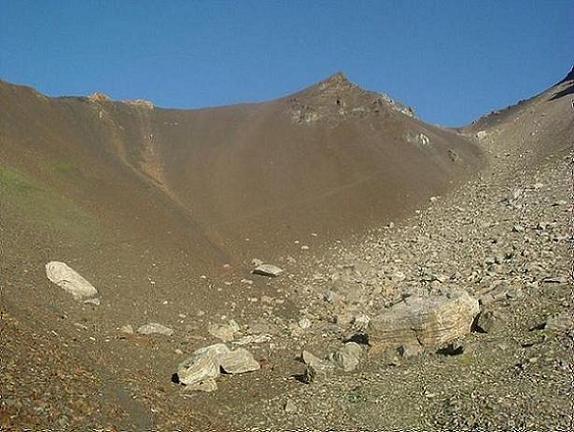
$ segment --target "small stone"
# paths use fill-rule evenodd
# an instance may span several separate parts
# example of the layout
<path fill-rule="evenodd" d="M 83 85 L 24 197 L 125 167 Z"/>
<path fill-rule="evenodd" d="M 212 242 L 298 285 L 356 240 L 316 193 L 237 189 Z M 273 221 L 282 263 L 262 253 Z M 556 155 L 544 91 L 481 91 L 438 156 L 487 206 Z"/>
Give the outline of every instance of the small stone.
<path fill-rule="evenodd" d="M 347 342 L 343 347 L 329 356 L 329 359 L 333 364 L 347 372 L 355 370 L 357 367 L 363 354 L 363 350 L 361 346 L 355 342 Z"/>
<path fill-rule="evenodd" d="M 129 325 L 125 325 L 120 328 L 120 331 L 127 334 L 133 334 L 134 332 L 133 328 L 132 326 L 128 324 Z"/>
<path fill-rule="evenodd" d="M 274 265 L 270 264 L 262 264 L 258 266 L 251 272 L 254 274 L 270 277 L 276 277 L 280 275 L 283 271 L 282 269 Z"/>
<path fill-rule="evenodd" d="M 272 336 L 268 334 L 258 334 L 256 335 L 247 335 L 239 339 L 232 342 L 235 345 L 245 345 L 262 343 L 270 341 L 272 338 Z"/>
<path fill-rule="evenodd" d="M 217 338 L 222 340 L 224 342 L 228 342 L 232 341 L 235 337 L 235 335 L 239 329 L 237 325 L 225 324 L 222 325 L 218 324 L 210 324 L 208 327 L 208 333 Z"/>
<path fill-rule="evenodd" d="M 86 304 L 91 304 L 97 306 L 98 306 L 102 303 L 101 302 L 99 298 L 93 298 L 85 300 L 82 302 Z"/>
<path fill-rule="evenodd" d="M 324 360 L 320 359 L 309 352 L 303 350 L 302 358 L 306 366 L 304 377 L 305 382 L 310 383 L 322 380 L 329 376 L 334 370 L 334 366 L 331 362 Z"/>
<path fill-rule="evenodd" d="M 542 281 L 544 283 L 549 283 L 566 284 L 568 281 L 567 277 L 559 276 L 554 277 L 548 276 L 549 277 L 545 277 Z"/>
<path fill-rule="evenodd" d="M 480 331 L 484 333 L 492 333 L 496 331 L 500 327 L 504 320 L 501 314 L 497 312 L 488 310 L 480 313 L 476 320 L 476 328 Z"/>
<path fill-rule="evenodd" d="M 392 274 L 391 279 L 394 282 L 401 282 L 405 280 L 406 279 L 406 275 L 402 272 L 401 271 L 397 271 Z"/>
<path fill-rule="evenodd" d="M 173 329 L 170 328 L 158 323 L 149 323 L 138 327 L 137 332 L 144 335 L 159 334 L 168 336 L 172 336 L 174 332 Z"/>
<path fill-rule="evenodd" d="M 304 317 L 300 319 L 298 323 L 299 327 L 304 330 L 310 328 L 312 325 L 312 323 L 308 318 Z"/>
<path fill-rule="evenodd" d="M 449 356 L 454 356 L 462 354 L 465 352 L 465 347 L 459 342 L 454 342 L 448 344 L 442 348 L 441 348 L 436 352 L 439 354 Z"/>
<path fill-rule="evenodd" d="M 238 374 L 253 371 L 260 369 L 260 365 L 249 351 L 243 348 L 237 348 L 236 350 L 226 353 L 219 358 L 220 364 L 223 371 L 230 374 Z"/>
<path fill-rule="evenodd" d="M 261 265 L 265 263 L 261 260 L 257 258 L 253 258 L 255 259 L 252 259 L 251 264 L 255 267 L 261 266 Z"/>
<path fill-rule="evenodd" d="M 515 232 L 520 233 L 525 231 L 525 229 L 522 225 L 516 224 L 518 225 L 514 225 L 512 231 Z"/>
<path fill-rule="evenodd" d="M 285 403 L 284 408 L 285 412 L 288 413 L 293 413 L 297 411 L 297 406 L 290 400 L 289 400 Z"/>

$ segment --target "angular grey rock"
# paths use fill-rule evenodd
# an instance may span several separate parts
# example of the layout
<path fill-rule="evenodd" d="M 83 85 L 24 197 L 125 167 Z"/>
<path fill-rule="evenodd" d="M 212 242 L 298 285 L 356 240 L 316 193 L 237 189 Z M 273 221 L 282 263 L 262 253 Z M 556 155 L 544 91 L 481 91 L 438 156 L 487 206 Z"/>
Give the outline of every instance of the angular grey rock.
<path fill-rule="evenodd" d="M 304 330 L 309 328 L 312 326 L 312 322 L 308 319 L 309 318 L 303 317 L 298 322 L 299 327 Z"/>
<path fill-rule="evenodd" d="M 174 330 L 161 324 L 157 323 L 149 323 L 138 327 L 137 332 L 144 335 L 159 334 L 169 336 L 173 335 Z"/>
<path fill-rule="evenodd" d="M 492 333 L 496 331 L 504 322 L 504 317 L 499 313 L 491 310 L 487 310 L 481 312 L 478 316 L 476 322 L 476 326 L 478 330 L 487 333 Z"/>
<path fill-rule="evenodd" d="M 236 350 L 223 354 L 219 358 L 220 366 L 223 371 L 230 374 L 238 374 L 258 370 L 260 369 L 260 365 L 254 358 L 250 352 L 243 348 L 237 348 Z"/>
<path fill-rule="evenodd" d="M 180 383 L 186 385 L 193 385 L 211 379 L 219 378 L 220 372 L 220 364 L 219 360 L 220 356 L 229 353 L 227 346 L 223 344 L 215 344 L 197 350 L 188 358 L 179 364 L 177 371 L 177 375 Z"/>
<path fill-rule="evenodd" d="M 310 383 L 322 380 L 328 377 L 333 371 L 335 367 L 333 363 L 329 361 L 323 360 L 304 350 L 301 357 L 306 365 L 306 368 L 304 376 L 304 380 L 306 383 Z"/>
<path fill-rule="evenodd" d="M 284 408 L 285 412 L 288 413 L 293 413 L 297 411 L 297 407 L 294 403 L 293 401 L 289 400 L 285 403 Z"/>
<path fill-rule="evenodd" d="M 354 342 L 347 342 L 342 348 L 335 352 L 329 355 L 329 359 L 333 364 L 347 372 L 355 370 L 359 364 L 361 358 L 363 354 L 363 351 L 360 345 Z"/>
<path fill-rule="evenodd" d="M 250 352 L 242 348 L 232 351 L 223 343 L 219 343 L 198 349 L 188 358 L 179 364 L 177 371 L 177 376 L 180 383 L 189 386 L 193 386 L 188 390 L 211 391 L 216 389 L 215 379 L 219 377 L 221 370 L 233 374 L 243 373 L 260 369 L 259 363 L 255 360 Z"/>
<path fill-rule="evenodd" d="M 437 346 L 454 340 L 464 336 L 469 333 L 474 319 L 479 312 L 479 302 L 463 291 L 450 294 L 432 297 L 408 297 L 402 302 L 396 304 L 369 322 L 369 342 L 386 346 L 395 347 L 405 344 L 419 344 L 424 347 Z"/>
<path fill-rule="evenodd" d="M 76 301 L 86 298 L 92 297 L 98 294 L 97 290 L 94 286 L 66 264 L 62 262 L 53 261 L 46 264 L 46 274 L 49 280 L 57 285 L 72 295 Z"/>
<path fill-rule="evenodd" d="M 271 277 L 276 277 L 283 273 L 283 269 L 271 264 L 262 264 L 258 266 L 251 272 L 254 274 Z"/>
<path fill-rule="evenodd" d="M 235 335 L 239 329 L 239 326 L 234 321 L 227 324 L 210 324 L 208 327 L 208 333 L 217 338 L 222 340 L 224 342 L 228 342 L 232 341 L 235 337 Z"/>

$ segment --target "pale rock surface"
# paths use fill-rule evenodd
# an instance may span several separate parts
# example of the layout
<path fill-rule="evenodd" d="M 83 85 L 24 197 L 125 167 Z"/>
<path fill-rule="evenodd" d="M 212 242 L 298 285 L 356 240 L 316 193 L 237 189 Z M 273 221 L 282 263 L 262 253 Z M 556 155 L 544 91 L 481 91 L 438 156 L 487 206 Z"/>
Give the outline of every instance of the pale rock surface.
<path fill-rule="evenodd" d="M 150 323 L 140 326 L 137 330 L 137 332 L 144 335 L 159 334 L 167 336 L 173 336 L 174 330 L 161 324 L 157 323 Z"/>
<path fill-rule="evenodd" d="M 224 344 L 216 344 L 195 351 L 191 356 L 179 364 L 177 371 L 179 382 L 185 385 L 194 385 L 210 379 L 214 379 L 220 376 L 220 366 L 218 358 L 222 354 L 230 351 Z"/>
<path fill-rule="evenodd" d="M 355 342 L 347 342 L 344 346 L 337 351 L 329 355 L 329 360 L 338 367 L 342 369 L 347 372 L 355 370 L 359 364 L 361 358 L 363 354 L 363 350 L 360 345 Z"/>
<path fill-rule="evenodd" d="M 260 369 L 260 365 L 254 358 L 250 352 L 243 348 L 238 348 L 233 351 L 224 354 L 219 357 L 220 366 L 223 371 L 230 374 L 236 374 L 254 371 Z"/>
<path fill-rule="evenodd" d="M 252 273 L 254 274 L 271 277 L 276 277 L 283 273 L 283 269 L 271 264 L 261 264 L 254 269 Z"/>
<path fill-rule="evenodd" d="M 403 301 L 394 305 L 370 321 L 368 330 L 370 342 L 386 346 L 397 346 L 405 344 L 419 344 L 425 347 L 437 346 L 457 339 L 469 333 L 474 319 L 479 312 L 479 302 L 463 291 L 450 294 L 431 297 L 408 297 Z"/>
<path fill-rule="evenodd" d="M 97 289 L 89 282 L 78 273 L 63 262 L 52 261 L 46 264 L 46 274 L 49 280 L 57 285 L 72 295 L 77 300 L 96 296 L 98 293 Z"/>

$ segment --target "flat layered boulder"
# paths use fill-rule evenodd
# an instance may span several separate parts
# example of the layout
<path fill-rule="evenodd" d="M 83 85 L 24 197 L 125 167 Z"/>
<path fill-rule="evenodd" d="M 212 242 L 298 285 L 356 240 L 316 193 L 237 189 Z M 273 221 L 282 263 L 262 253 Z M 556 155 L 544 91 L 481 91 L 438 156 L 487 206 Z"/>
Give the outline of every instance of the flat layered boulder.
<path fill-rule="evenodd" d="M 283 274 L 283 269 L 271 264 L 261 264 L 256 267 L 252 272 L 253 274 L 270 277 L 278 277 L 282 272 Z"/>
<path fill-rule="evenodd" d="M 435 347 L 453 341 L 466 335 L 471 331 L 472 324 L 479 311 L 479 301 L 462 291 L 447 295 L 430 297 L 408 297 L 403 301 L 394 305 L 370 321 L 368 328 L 369 340 L 371 344 L 387 347 L 395 347 L 403 345 L 417 344 L 423 347 Z"/>

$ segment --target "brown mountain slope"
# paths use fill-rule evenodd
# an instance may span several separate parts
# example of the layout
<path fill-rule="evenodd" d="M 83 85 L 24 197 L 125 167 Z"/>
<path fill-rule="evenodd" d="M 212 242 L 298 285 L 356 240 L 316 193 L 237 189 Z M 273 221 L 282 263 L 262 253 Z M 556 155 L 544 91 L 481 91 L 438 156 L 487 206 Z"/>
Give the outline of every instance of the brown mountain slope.
<path fill-rule="evenodd" d="M 574 91 L 574 67 L 565 78 L 552 87 L 529 99 L 521 101 L 517 104 L 502 110 L 491 113 L 481 118 L 465 129 L 466 133 L 476 135 L 481 142 L 481 147 L 491 153 L 493 158 L 507 158 L 510 153 L 520 155 L 515 164 L 516 169 L 530 169 L 535 168 L 549 158 L 562 157 L 572 151 L 573 139 L 571 132 L 574 125 L 574 108 L 572 104 Z"/>
<path fill-rule="evenodd" d="M 517 357 L 499 351 L 502 342 L 526 362 L 533 354 L 522 349 L 514 332 L 502 341 L 497 334 L 477 347 L 478 363 L 468 363 L 466 355 L 449 359 L 426 354 L 395 369 L 367 363 L 361 374 L 335 375 L 326 385 L 306 386 L 294 379 L 303 366 L 295 359 L 303 347 L 324 350 L 339 343 L 338 335 L 348 334 L 344 323 L 333 323 L 338 308 L 354 313 L 364 306 L 369 316 L 391 298 L 434 285 L 421 272 L 425 267 L 440 275 L 454 275 L 445 285 L 474 289 L 486 281 L 474 277 L 483 260 L 498 251 L 529 249 L 519 263 L 556 254 L 561 265 L 564 255 L 549 236 L 534 233 L 540 221 L 551 221 L 558 209 L 552 203 L 564 199 L 562 187 L 526 194 L 531 215 L 515 220 L 531 230 L 522 242 L 512 228 L 517 214 L 500 200 L 520 185 L 532 185 L 538 181 L 553 186 L 553 176 L 528 171 L 530 166 L 565 154 L 572 129 L 569 97 L 557 96 L 571 88 L 566 81 L 498 123 L 487 117 L 459 134 L 420 123 L 407 109 L 380 95 L 363 91 L 339 75 L 290 97 L 266 103 L 192 111 L 158 109 L 143 102 L 113 102 L 99 95 L 89 98 L 47 98 L 30 89 L 0 82 L 0 429 L 32 428 L 79 429 L 235 430 L 250 427 L 292 430 L 300 422 L 303 429 L 327 429 L 337 425 L 373 429 L 407 427 L 428 429 L 428 419 L 447 417 L 450 424 L 480 416 L 488 426 L 494 411 L 536 417 L 535 426 L 557 416 L 563 401 L 538 418 L 539 400 L 556 391 L 543 368 L 544 383 L 515 374 Z M 240 336 L 270 332 L 271 341 L 247 345 L 262 365 L 260 372 L 221 377 L 215 393 L 187 394 L 170 380 L 177 364 L 197 348 L 219 341 L 209 333 L 210 323 L 225 323 L 231 318 L 240 324 Z M 397 228 L 371 233 L 372 243 L 346 241 L 322 252 L 323 242 L 395 219 L 442 193 L 485 163 L 491 164 L 483 179 L 478 178 Z M 78 302 L 46 279 L 44 265 L 51 260 L 66 261 L 99 289 L 100 306 Z M 516 304 L 528 318 L 515 317 L 530 341 L 532 325 L 555 310 L 555 305 L 531 318 L 537 291 L 521 282 L 529 297 L 505 309 L 514 314 Z M 287 270 L 283 276 L 273 280 L 249 275 L 251 257 L 269 259 L 292 254 L 297 260 L 278 261 Z M 126 334 L 119 328 L 129 323 L 134 328 L 153 321 L 173 328 L 173 336 Z M 348 289 L 349 298 L 331 303 L 324 294 Z M 537 358 L 545 358 L 557 345 L 536 344 Z M 469 415 L 451 403 L 451 394 L 468 406 Z M 301 333 L 300 317 L 312 317 L 312 327 Z M 541 285 L 541 291 L 561 299 L 563 292 Z M 299 412 L 287 415 L 285 401 L 294 400 Z M 499 393 L 504 404 L 492 411 L 490 404 Z M 506 266 L 512 279 L 529 276 Z M 336 270 L 349 275 L 349 284 L 336 278 Z M 518 397 L 504 387 L 517 381 Z M 509 410 L 505 402 L 518 400 L 518 410 Z M 221 267 L 224 262 L 236 264 L 232 272 Z M 529 175 L 514 178 L 517 169 Z M 477 389 L 488 397 L 475 399 Z M 304 241 L 312 250 L 299 250 Z M 547 300 L 534 306 L 546 309 Z M 547 368 L 547 360 L 535 364 Z"/>
<path fill-rule="evenodd" d="M 160 238 L 167 226 L 158 212 L 174 218 L 173 208 L 178 208 L 192 244 L 191 254 L 224 257 L 226 253 L 237 254 L 245 250 L 247 237 L 254 253 L 275 250 L 285 243 L 316 233 L 323 237 L 342 236 L 405 214 L 433 195 L 443 194 L 454 182 L 480 167 L 482 160 L 479 149 L 454 132 L 427 125 L 412 117 L 410 112 L 382 95 L 364 91 L 339 74 L 292 96 L 271 102 L 191 111 L 158 109 L 144 102 L 127 103 L 111 101 L 101 95 L 88 98 L 47 98 L 29 89 L 0 83 L 0 102 L 2 109 L 2 166 L 17 169 L 70 198 L 98 218 L 118 227 L 126 225 L 138 232 L 156 230 Z M 137 226 L 136 215 L 143 227 Z"/>

